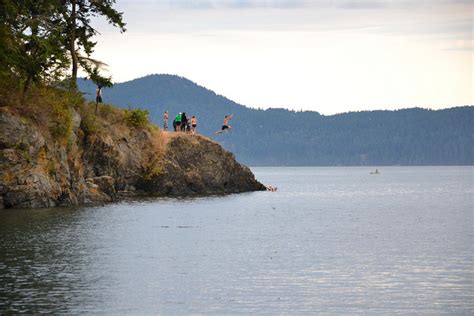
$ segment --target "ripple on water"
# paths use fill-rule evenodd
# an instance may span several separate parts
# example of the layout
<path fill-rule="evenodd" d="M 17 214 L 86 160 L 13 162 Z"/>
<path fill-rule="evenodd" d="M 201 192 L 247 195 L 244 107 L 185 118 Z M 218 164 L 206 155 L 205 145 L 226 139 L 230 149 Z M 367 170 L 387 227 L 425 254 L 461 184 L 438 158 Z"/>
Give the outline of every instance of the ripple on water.
<path fill-rule="evenodd" d="M 371 168 L 254 168 L 257 178 L 280 189 L 276 192 L 258 192 L 227 196 L 186 199 L 147 199 L 91 208 L 33 210 L 7 210 L 0 212 L 0 313 L 173 314 L 201 313 L 282 314 L 473 314 L 474 308 L 472 181 L 473 167 L 387 167 L 376 177 L 369 175 Z"/>

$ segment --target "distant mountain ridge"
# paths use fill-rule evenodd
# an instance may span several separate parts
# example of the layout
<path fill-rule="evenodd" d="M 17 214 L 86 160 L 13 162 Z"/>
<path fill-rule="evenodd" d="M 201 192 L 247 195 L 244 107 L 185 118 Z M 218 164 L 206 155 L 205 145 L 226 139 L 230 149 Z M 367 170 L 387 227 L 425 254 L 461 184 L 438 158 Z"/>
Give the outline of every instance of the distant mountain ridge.
<path fill-rule="evenodd" d="M 173 75 L 150 75 L 148 76 L 117 84 L 112 88 L 103 90 L 104 102 L 127 108 L 140 108 L 149 110 L 151 119 L 161 127 L 163 111 L 168 110 L 172 119 L 179 111 L 198 116 L 198 132 L 213 138 L 235 154 L 238 160 L 246 164 L 255 165 L 319 165 L 323 166 L 340 165 L 474 165 L 474 109 L 472 105 L 439 110 L 431 110 L 416 108 L 393 111 L 374 111 L 352 112 L 328 116 L 309 111 L 298 112 L 282 109 L 259 110 L 247 108 L 185 78 Z M 90 81 L 79 79 L 78 86 L 88 99 L 93 100 L 95 88 Z M 224 115 L 233 113 L 234 117 L 231 122 L 232 131 L 217 135 L 213 133 L 220 128 Z"/>

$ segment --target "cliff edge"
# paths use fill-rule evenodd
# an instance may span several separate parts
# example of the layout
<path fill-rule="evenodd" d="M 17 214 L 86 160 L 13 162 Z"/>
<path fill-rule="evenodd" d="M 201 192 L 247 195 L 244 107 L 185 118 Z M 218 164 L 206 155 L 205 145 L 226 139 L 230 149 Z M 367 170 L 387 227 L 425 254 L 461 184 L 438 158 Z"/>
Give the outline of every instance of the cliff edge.
<path fill-rule="evenodd" d="M 184 196 L 233 193 L 261 190 L 266 190 L 264 186 L 256 180 L 250 169 L 236 162 L 234 155 L 224 150 L 220 145 L 205 137 L 181 133 L 165 132 L 149 124 L 133 124 L 129 112 L 102 105 L 97 116 L 93 115 L 93 109 L 89 104 L 54 109 L 48 114 L 38 112 L 25 114 L 14 108 L 0 107 L 0 208 L 35 208 L 111 202 L 126 196 L 152 195 L 161 196 Z"/>

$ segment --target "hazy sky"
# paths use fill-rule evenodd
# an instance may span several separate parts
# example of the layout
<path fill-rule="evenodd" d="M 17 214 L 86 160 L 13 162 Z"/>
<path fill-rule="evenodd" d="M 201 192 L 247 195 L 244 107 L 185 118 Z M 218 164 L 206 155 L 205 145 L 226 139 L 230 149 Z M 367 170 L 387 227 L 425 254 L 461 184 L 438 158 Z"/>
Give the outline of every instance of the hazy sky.
<path fill-rule="evenodd" d="M 121 82 L 155 73 L 168 73 L 183 76 L 239 103 L 252 107 L 278 107 L 314 110 L 324 114 L 373 109 L 395 109 L 418 106 L 435 109 L 460 105 L 473 104 L 473 61 L 474 51 L 473 30 L 474 0 L 411 0 L 214 0 L 168 0 L 117 0 L 116 8 L 124 13 L 127 31 L 123 34 L 99 21 L 95 24 L 101 33 L 94 56 L 108 63 L 114 81 Z"/>

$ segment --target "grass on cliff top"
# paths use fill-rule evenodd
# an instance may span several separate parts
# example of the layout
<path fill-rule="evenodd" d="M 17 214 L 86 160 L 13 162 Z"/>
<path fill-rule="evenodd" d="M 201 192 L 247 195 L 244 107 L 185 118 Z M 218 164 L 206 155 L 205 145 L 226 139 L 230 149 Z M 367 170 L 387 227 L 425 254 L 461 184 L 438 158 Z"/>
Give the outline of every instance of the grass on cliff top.
<path fill-rule="evenodd" d="M 163 151 L 167 140 L 160 129 L 149 121 L 148 112 L 143 110 L 127 110 L 118 108 L 108 104 L 99 104 L 96 114 L 94 102 L 86 102 L 81 93 L 74 91 L 42 85 L 34 85 L 22 100 L 19 87 L 10 82 L 0 82 L 0 107 L 6 107 L 37 128 L 46 139 L 60 143 L 67 144 L 73 131 L 74 123 L 78 118 L 76 113 L 80 114 L 80 125 L 78 133 L 83 134 L 77 136 L 87 136 L 108 135 L 114 138 L 121 136 L 132 137 L 144 129 L 151 134 L 152 145 L 156 150 Z"/>
<path fill-rule="evenodd" d="M 203 140 L 216 144 L 220 145 L 217 141 L 203 135 L 197 134 L 192 134 L 180 132 L 168 131 L 162 131 L 162 136 L 165 142 L 166 143 L 167 143 L 177 138 L 182 138 L 180 137 L 186 138 L 189 140 L 190 144 L 197 144 Z"/>

